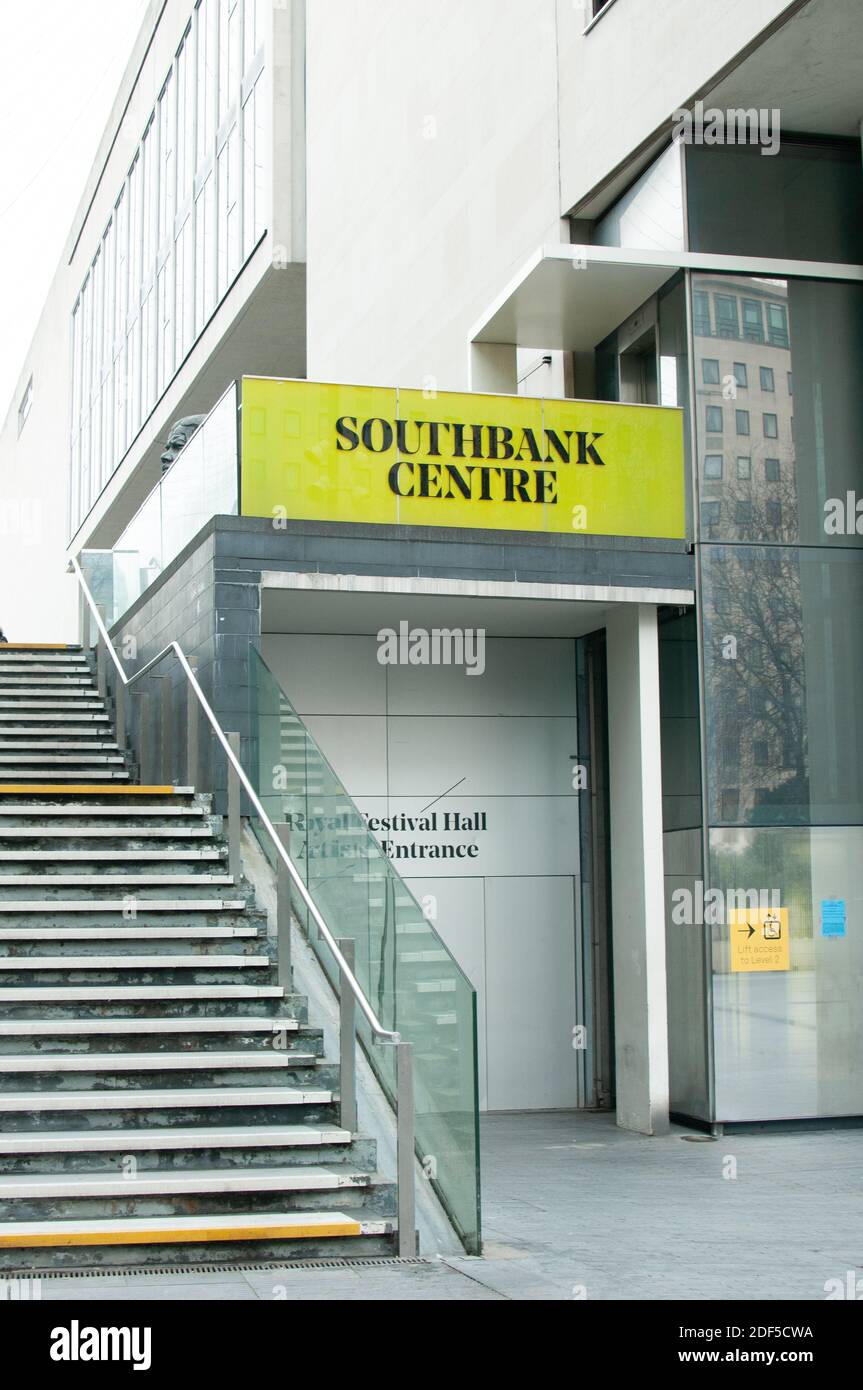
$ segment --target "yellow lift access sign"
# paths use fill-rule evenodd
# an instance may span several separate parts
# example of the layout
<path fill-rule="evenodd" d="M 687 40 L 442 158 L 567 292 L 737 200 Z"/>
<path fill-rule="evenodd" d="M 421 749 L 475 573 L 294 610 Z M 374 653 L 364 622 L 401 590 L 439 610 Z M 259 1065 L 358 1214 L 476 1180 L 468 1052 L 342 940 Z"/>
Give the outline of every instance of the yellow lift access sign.
<path fill-rule="evenodd" d="M 788 971 L 790 967 L 790 954 L 788 908 L 770 909 L 758 908 L 754 909 L 730 909 L 729 922 L 732 972 Z"/>

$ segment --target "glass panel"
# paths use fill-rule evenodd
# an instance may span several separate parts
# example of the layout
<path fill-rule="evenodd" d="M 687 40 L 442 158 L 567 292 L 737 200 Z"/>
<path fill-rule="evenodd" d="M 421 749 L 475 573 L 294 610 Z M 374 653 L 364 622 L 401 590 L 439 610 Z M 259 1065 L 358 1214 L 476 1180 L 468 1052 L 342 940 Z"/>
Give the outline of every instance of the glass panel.
<path fill-rule="evenodd" d="M 166 474 L 161 485 L 164 564 L 168 564 L 214 515 L 237 515 L 238 505 L 236 386 L 232 386 L 189 442 Z"/>
<path fill-rule="evenodd" d="M 592 235 L 592 244 L 637 249 L 680 251 L 685 249 L 683 198 L 683 179 L 680 147 L 674 143 L 595 224 Z"/>
<path fill-rule="evenodd" d="M 382 1024 L 414 1044 L 417 1152 L 431 1174 L 433 1184 L 469 1251 L 479 1250 L 479 1196 L 476 992 L 369 830 L 364 819 L 257 651 L 250 651 L 251 730 L 251 779 L 271 821 L 290 825 L 292 857 L 333 936 L 355 941 L 357 978 Z M 365 1019 L 357 1029 L 374 1070 L 392 1102 L 395 1097 L 393 1049 L 373 1044 Z M 338 982 L 334 958 L 305 913 L 303 925 L 323 967 L 337 990 Z M 273 846 L 258 822 L 256 828 L 263 847 L 272 858 Z"/>
<path fill-rule="evenodd" d="M 214 515 L 236 515 L 238 511 L 237 388 L 233 383 L 140 509 L 114 547 L 112 591 L 107 609 L 112 623 L 117 621 Z"/>
<path fill-rule="evenodd" d="M 702 549 L 705 684 L 710 823 L 734 822 L 745 825 L 844 824 L 863 822 L 863 646 L 859 639 L 860 610 L 863 605 L 863 558 L 858 550 L 797 549 L 779 546 L 707 546 Z M 769 769 L 760 765 L 753 745 L 766 743 L 770 753 Z"/>
<path fill-rule="evenodd" d="M 779 153 L 765 158 L 757 147 L 689 145 L 685 150 L 690 250 L 739 255 L 769 256 L 859 264 L 863 259 L 863 183 L 860 176 L 860 150 L 858 141 L 804 144 L 783 138 Z"/>
<path fill-rule="evenodd" d="M 745 334 L 722 354 L 722 345 L 694 315 L 695 374 L 702 505 L 713 502 L 713 535 L 727 541 L 749 539 L 834 547 L 863 546 L 863 517 L 859 529 L 848 494 L 863 498 L 863 399 L 858 388 L 859 365 L 863 359 L 863 286 L 838 282 L 778 281 L 748 276 L 710 275 L 694 276 L 694 306 L 712 294 L 718 311 L 722 302 L 729 325 L 741 318 Z M 735 439 L 750 432 L 753 467 L 745 476 L 733 469 L 733 458 L 741 446 Z M 721 475 L 703 467 L 706 454 L 714 455 L 725 415 L 726 465 Z"/>
<path fill-rule="evenodd" d="M 716 1119 L 720 1122 L 861 1114 L 863 1107 L 863 1073 L 858 1062 L 863 1050 L 863 1020 L 857 983 L 863 972 L 863 937 L 856 927 L 863 911 L 863 895 L 859 867 L 863 859 L 863 828 L 833 826 L 816 828 L 711 830 L 710 837 L 711 885 L 722 890 L 775 892 L 788 913 L 789 969 L 736 972 L 731 970 L 730 925 L 713 926 L 713 995 L 716 1083 Z"/>

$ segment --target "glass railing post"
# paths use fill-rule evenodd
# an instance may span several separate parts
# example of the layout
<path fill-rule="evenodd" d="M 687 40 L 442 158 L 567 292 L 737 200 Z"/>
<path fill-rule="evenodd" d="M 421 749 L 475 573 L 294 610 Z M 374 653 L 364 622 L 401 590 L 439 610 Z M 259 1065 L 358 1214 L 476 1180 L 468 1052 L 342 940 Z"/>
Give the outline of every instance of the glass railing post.
<path fill-rule="evenodd" d="M 413 1257 L 416 1253 L 415 1190 L 415 1116 L 413 1060 L 413 1043 L 401 1042 L 396 1046 L 397 1132 L 398 1228 L 398 1247 L 400 1257 Z"/>
<path fill-rule="evenodd" d="M 356 999 L 342 967 L 340 967 L 339 997 L 340 1001 L 340 1126 L 353 1134 L 357 1129 L 356 1068 Z M 351 938 L 338 939 L 338 946 L 351 972 L 355 970 L 355 941 Z"/>

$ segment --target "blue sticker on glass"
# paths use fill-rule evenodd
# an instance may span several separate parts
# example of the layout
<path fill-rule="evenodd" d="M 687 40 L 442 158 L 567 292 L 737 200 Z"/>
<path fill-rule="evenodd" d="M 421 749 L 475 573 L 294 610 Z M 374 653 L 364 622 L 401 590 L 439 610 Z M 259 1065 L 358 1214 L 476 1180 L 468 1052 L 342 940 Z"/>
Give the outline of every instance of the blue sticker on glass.
<path fill-rule="evenodd" d="M 826 937 L 844 937 L 846 933 L 846 905 L 845 900 L 821 900 L 821 936 Z"/>

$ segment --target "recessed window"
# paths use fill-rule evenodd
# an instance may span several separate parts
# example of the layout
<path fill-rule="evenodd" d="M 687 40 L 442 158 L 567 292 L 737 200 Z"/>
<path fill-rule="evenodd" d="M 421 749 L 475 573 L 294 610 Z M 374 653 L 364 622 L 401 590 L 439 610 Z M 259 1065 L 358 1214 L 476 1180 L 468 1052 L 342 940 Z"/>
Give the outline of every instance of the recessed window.
<path fill-rule="evenodd" d="M 705 530 L 711 529 L 719 524 L 721 511 L 721 505 L 719 501 L 707 501 L 702 504 L 701 511 L 702 525 Z"/>
<path fill-rule="evenodd" d="M 718 359 L 702 359 L 702 374 L 704 384 L 711 385 L 720 385 L 720 369 Z"/>
<path fill-rule="evenodd" d="M 763 414 L 763 423 L 764 437 L 774 439 L 778 439 L 778 418 L 776 414 L 768 413 Z"/>
<path fill-rule="evenodd" d="M 739 456 L 736 461 L 737 473 L 738 480 L 747 480 L 751 479 L 751 457 L 747 456 Z"/>
<path fill-rule="evenodd" d="M 18 434 L 20 436 L 32 408 L 33 401 L 34 381 L 33 376 L 31 375 L 20 401 L 18 409 Z"/>
<path fill-rule="evenodd" d="M 716 316 L 717 335 L 724 338 L 737 338 L 739 333 L 737 301 L 736 296 L 717 294 L 714 297 Z"/>
<path fill-rule="evenodd" d="M 710 308 L 710 298 L 706 292 L 696 291 L 693 297 L 694 321 L 694 333 L 698 336 L 708 337 L 712 336 Z"/>
<path fill-rule="evenodd" d="M 747 367 L 745 363 L 734 362 L 733 366 L 734 378 L 738 386 L 744 388 L 748 388 L 748 376 Z"/>
<path fill-rule="evenodd" d="M 739 811 L 739 800 L 740 798 L 738 789 L 723 789 L 721 795 L 721 820 L 732 821 L 737 819 Z"/>
<path fill-rule="evenodd" d="M 744 410 L 738 410 L 735 412 L 736 422 L 736 433 L 740 436 L 749 436 L 750 432 L 750 416 L 748 411 Z"/>
<path fill-rule="evenodd" d="M 765 478 L 767 482 L 776 483 L 780 482 L 780 460 L 776 458 L 767 458 L 764 460 L 765 472 Z"/>
<path fill-rule="evenodd" d="M 777 500 L 768 500 L 765 508 L 767 526 L 771 529 L 780 529 L 782 522 L 782 508 L 781 503 Z"/>
<path fill-rule="evenodd" d="M 775 346 L 785 348 L 789 347 L 788 319 L 786 306 L 772 303 L 767 305 L 767 316 L 769 341 Z"/>
<path fill-rule="evenodd" d="M 744 336 L 745 340 L 760 343 L 764 341 L 764 334 L 762 306 L 758 300 L 744 299 L 742 303 Z"/>
<path fill-rule="evenodd" d="M 762 391 L 769 392 L 775 392 L 775 380 L 773 368 L 761 366 L 759 370 L 760 374 L 760 383 Z"/>
<path fill-rule="evenodd" d="M 747 526 L 751 524 L 752 520 L 752 505 L 751 501 L 745 500 L 738 500 L 736 504 L 735 513 L 735 521 L 738 526 Z"/>
<path fill-rule="evenodd" d="M 719 434 L 723 432 L 723 412 L 721 407 L 713 406 L 706 406 L 706 429 L 708 434 Z"/>
<path fill-rule="evenodd" d="M 724 457 L 720 454 L 709 454 L 705 456 L 704 465 L 704 475 L 706 479 L 717 480 L 721 480 L 723 476 Z"/>

